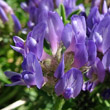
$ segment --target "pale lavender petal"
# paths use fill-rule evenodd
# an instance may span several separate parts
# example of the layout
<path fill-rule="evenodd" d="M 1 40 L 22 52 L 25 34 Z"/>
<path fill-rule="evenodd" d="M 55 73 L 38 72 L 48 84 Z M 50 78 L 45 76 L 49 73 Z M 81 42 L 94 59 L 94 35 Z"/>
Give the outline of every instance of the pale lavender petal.
<path fill-rule="evenodd" d="M 48 15 L 50 20 L 51 20 L 54 26 L 55 31 L 58 37 L 57 40 L 58 38 L 58 42 L 60 42 L 63 29 L 64 29 L 64 25 L 62 20 L 60 16 L 59 17 L 58 13 L 49 11 Z"/>
<path fill-rule="evenodd" d="M 107 4 L 106 0 L 104 0 L 103 3 L 102 13 L 105 14 L 106 14 L 108 10 L 107 5 Z"/>

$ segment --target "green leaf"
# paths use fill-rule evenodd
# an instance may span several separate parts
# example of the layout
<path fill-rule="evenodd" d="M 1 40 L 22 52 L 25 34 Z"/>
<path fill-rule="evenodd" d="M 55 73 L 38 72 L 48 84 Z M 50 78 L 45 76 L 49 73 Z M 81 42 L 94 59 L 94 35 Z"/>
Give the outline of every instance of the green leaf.
<path fill-rule="evenodd" d="M 77 10 L 75 11 L 74 11 L 69 15 L 67 19 L 70 20 L 73 15 L 77 15 L 81 13 L 81 10 Z"/>
<path fill-rule="evenodd" d="M 0 69 L 0 80 L 5 83 L 10 83 L 10 82 L 5 75 L 1 68 Z"/>

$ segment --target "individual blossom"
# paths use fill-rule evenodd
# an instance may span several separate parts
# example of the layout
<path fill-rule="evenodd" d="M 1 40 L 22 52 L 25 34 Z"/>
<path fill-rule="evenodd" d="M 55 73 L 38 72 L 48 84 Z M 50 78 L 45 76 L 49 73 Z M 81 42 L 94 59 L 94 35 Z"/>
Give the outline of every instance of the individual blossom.
<path fill-rule="evenodd" d="M 61 37 L 64 26 L 63 22 L 59 15 L 58 14 L 58 13 L 50 11 L 47 13 L 43 12 L 40 18 L 42 22 L 43 20 L 46 24 L 46 29 L 45 38 L 50 44 L 53 56 L 54 55 L 55 55 L 59 46 L 61 41 Z"/>
<path fill-rule="evenodd" d="M 33 53 L 32 54 L 31 52 L 27 54 L 26 58 L 24 58 L 24 60 L 22 64 L 23 72 L 21 74 L 19 73 L 14 72 L 10 71 L 6 71 L 5 74 L 9 79 L 10 77 L 10 80 L 14 83 L 10 84 L 7 84 L 7 86 L 23 85 L 26 85 L 28 87 L 36 85 L 39 89 L 43 86 L 44 82 L 44 80 L 41 67 L 36 57 Z"/>
<path fill-rule="evenodd" d="M 33 31 L 28 34 L 26 41 L 25 41 L 19 37 L 15 36 L 13 39 L 15 43 L 15 46 L 11 46 L 12 48 L 18 52 L 20 52 L 24 57 L 28 54 L 27 53 L 31 52 L 35 54 L 38 59 L 40 60 L 41 57 L 43 52 L 43 45 L 45 32 L 46 24 L 42 22 L 40 23 L 36 26 L 34 27 Z"/>
<path fill-rule="evenodd" d="M 65 68 L 64 63 L 64 54 L 60 63 L 57 68 L 56 72 L 54 74 L 55 77 L 59 79 L 55 86 L 55 91 L 58 96 L 61 95 L 65 96 L 63 97 L 67 99 L 71 98 L 75 98 L 80 92 L 82 87 L 83 81 L 82 73 L 80 72 L 81 71 L 75 68 L 72 68 L 65 73 L 64 72 L 64 66 Z"/>
<path fill-rule="evenodd" d="M 87 73 L 88 74 L 86 74 L 89 79 L 90 80 L 86 81 L 83 85 L 83 88 L 82 88 L 84 91 L 87 90 L 91 92 L 93 91 L 95 87 L 98 83 L 102 83 L 104 81 L 105 75 L 105 70 L 103 65 L 100 59 L 98 58 L 96 58 L 96 60 L 94 64 L 95 65 L 92 65 L 90 69 Z"/>

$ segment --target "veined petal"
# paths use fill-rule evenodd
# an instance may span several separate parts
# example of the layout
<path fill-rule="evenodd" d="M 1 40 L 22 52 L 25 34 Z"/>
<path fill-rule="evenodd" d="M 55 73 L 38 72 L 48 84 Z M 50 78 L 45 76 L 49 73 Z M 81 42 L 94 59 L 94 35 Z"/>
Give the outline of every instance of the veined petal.
<path fill-rule="evenodd" d="M 67 72 L 65 73 L 63 77 L 59 80 L 55 87 L 55 91 L 57 95 L 61 95 L 62 94 L 65 98 L 69 99 L 68 98 L 76 97 L 80 92 L 82 87 L 83 81 L 82 73 L 77 69 L 76 68 L 72 68 Z"/>

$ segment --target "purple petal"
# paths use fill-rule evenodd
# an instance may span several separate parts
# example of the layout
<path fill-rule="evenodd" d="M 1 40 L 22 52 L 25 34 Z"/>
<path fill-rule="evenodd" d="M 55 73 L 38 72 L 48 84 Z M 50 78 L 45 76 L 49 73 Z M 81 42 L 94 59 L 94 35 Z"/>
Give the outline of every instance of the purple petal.
<path fill-rule="evenodd" d="M 83 44 L 79 43 L 81 44 L 76 44 L 75 50 L 75 54 L 74 59 L 73 67 L 79 68 L 83 66 L 87 63 L 88 59 L 88 55 L 87 50 L 85 44 L 81 43 Z"/>
<path fill-rule="evenodd" d="M 20 47 L 12 46 L 11 44 L 11 48 L 12 48 L 16 51 L 24 55 L 24 49 L 23 49 Z"/>
<path fill-rule="evenodd" d="M 63 93 L 65 86 L 66 82 L 65 84 L 66 80 L 66 77 L 64 77 L 60 79 L 55 86 L 55 91 L 58 96 L 62 94 L 63 94 Z"/>
<path fill-rule="evenodd" d="M 84 83 L 83 84 L 82 90 L 85 91 L 87 90 L 88 91 L 92 92 L 94 89 L 96 85 L 94 82 L 88 81 Z"/>
<path fill-rule="evenodd" d="M 96 63 L 97 67 L 97 71 L 98 79 L 100 82 L 103 82 L 105 77 L 105 70 L 103 65 L 99 58 L 97 58 Z"/>
<path fill-rule="evenodd" d="M 109 71 L 110 65 L 110 48 L 104 55 L 102 60 L 103 66 L 104 64 L 104 69 L 108 69 Z"/>
<path fill-rule="evenodd" d="M 39 9 L 41 13 L 41 11 L 47 11 L 45 12 L 52 11 L 53 11 L 54 7 L 53 5 L 53 1 L 51 0 L 42 0 L 39 5 Z"/>
<path fill-rule="evenodd" d="M 20 5 L 23 10 L 27 12 L 30 11 L 28 9 L 28 5 L 24 2 L 23 1 Z"/>
<path fill-rule="evenodd" d="M 6 86 L 13 86 L 20 85 L 24 85 L 26 84 L 22 81 L 16 81 L 18 82 L 14 82 L 11 84 L 6 84 Z"/>
<path fill-rule="evenodd" d="M 107 13 L 108 9 L 107 7 L 107 3 L 106 0 L 104 0 L 103 3 L 102 13 L 104 14 Z"/>
<path fill-rule="evenodd" d="M 97 54 L 97 49 L 95 44 L 93 40 L 87 40 L 86 44 L 88 53 L 88 57 L 89 65 L 93 65 L 95 62 Z"/>
<path fill-rule="evenodd" d="M 43 47 L 44 37 L 45 33 L 46 25 L 44 22 L 40 22 L 39 24 L 35 26 L 31 34 L 31 35 L 30 39 L 29 36 L 26 42 L 28 47 L 30 51 L 36 54 L 38 59 L 40 60 L 41 57 L 43 52 Z"/>
<path fill-rule="evenodd" d="M 4 10 L 0 7 L 0 17 L 3 21 L 4 23 L 8 21 L 8 18 Z"/>
<path fill-rule="evenodd" d="M 72 26 L 75 33 L 75 36 L 77 43 L 84 43 L 85 42 L 86 34 L 86 24 L 84 16 L 73 15 L 71 18 Z"/>
<path fill-rule="evenodd" d="M 5 74 L 8 78 L 10 78 L 17 75 L 21 77 L 21 74 L 14 72 L 10 71 L 6 71 Z"/>
<path fill-rule="evenodd" d="M 36 54 L 37 54 L 37 43 L 35 39 L 31 37 L 26 41 L 28 42 L 26 42 L 30 52 L 32 52 Z"/>
<path fill-rule="evenodd" d="M 35 61 L 34 66 L 34 70 L 35 74 L 34 72 L 36 81 L 36 86 L 40 89 L 43 85 L 44 84 L 44 80 L 41 66 L 40 65 L 36 58 L 35 59 L 34 63 Z"/>
<path fill-rule="evenodd" d="M 23 75 L 23 79 L 27 86 L 36 85 L 36 80 L 34 74 L 28 71 L 23 71 L 21 74 Z"/>
<path fill-rule="evenodd" d="M 101 0 L 92 0 L 92 3 L 91 8 L 93 8 L 95 6 L 99 7 L 101 2 Z"/>
<path fill-rule="evenodd" d="M 62 78 L 64 74 L 64 66 L 65 68 L 64 61 L 64 53 L 62 56 L 62 59 L 56 70 L 54 74 L 54 77 L 58 78 Z"/>
<path fill-rule="evenodd" d="M 47 28 L 47 32 L 45 37 L 50 43 L 52 51 L 52 52 L 55 56 L 58 46 L 59 42 L 61 41 L 61 37 L 64 26 L 64 25 L 59 15 L 55 12 L 49 12 L 48 15 L 48 19 L 47 24 L 48 24 Z"/>
<path fill-rule="evenodd" d="M 93 7 L 90 11 L 90 12 L 87 19 L 87 25 L 91 31 L 92 29 L 94 25 L 94 24 L 98 24 L 100 22 L 101 18 L 101 16 L 98 10 L 98 7 Z"/>
<path fill-rule="evenodd" d="M 109 39 L 110 33 L 110 25 L 107 27 L 106 28 L 103 34 L 103 44 L 102 42 L 103 53 L 105 53 L 110 47 L 110 37 Z"/>
<path fill-rule="evenodd" d="M 21 29 L 21 25 L 17 17 L 13 14 L 11 15 L 14 23 L 14 29 L 17 34 Z"/>
<path fill-rule="evenodd" d="M 57 95 L 59 95 L 63 94 L 65 98 L 69 99 L 68 98 L 76 97 L 80 92 L 82 87 L 83 81 L 82 73 L 77 69 L 75 68 L 70 69 L 68 72 L 65 73 L 63 77 L 59 80 L 55 87 L 55 91 Z"/>
<path fill-rule="evenodd" d="M 24 45 L 25 41 L 21 38 L 17 36 L 14 36 L 13 39 L 16 46 L 19 47 L 24 48 Z"/>
<path fill-rule="evenodd" d="M 68 48 L 69 47 L 71 42 L 72 42 L 72 38 L 74 35 L 74 33 L 71 25 L 69 24 L 65 25 L 65 26 L 62 33 L 62 38 L 61 38 L 63 43 L 66 48 Z"/>

